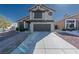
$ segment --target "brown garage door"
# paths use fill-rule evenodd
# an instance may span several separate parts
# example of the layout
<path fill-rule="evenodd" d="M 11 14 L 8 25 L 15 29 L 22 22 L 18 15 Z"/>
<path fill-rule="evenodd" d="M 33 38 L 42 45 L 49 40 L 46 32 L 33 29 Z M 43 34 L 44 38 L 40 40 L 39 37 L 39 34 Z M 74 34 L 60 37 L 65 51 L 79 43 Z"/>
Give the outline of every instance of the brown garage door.
<path fill-rule="evenodd" d="M 51 31 L 51 24 L 34 24 L 34 29 L 33 27 L 34 31 Z"/>

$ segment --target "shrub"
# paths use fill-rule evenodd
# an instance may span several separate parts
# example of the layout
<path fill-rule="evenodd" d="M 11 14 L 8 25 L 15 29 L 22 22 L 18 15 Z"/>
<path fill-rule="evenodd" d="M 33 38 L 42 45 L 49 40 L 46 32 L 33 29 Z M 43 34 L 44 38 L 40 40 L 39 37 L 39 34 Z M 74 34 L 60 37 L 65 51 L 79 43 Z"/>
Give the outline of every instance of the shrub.
<path fill-rule="evenodd" d="M 16 31 L 19 31 L 19 28 L 17 26 Z"/>
<path fill-rule="evenodd" d="M 66 31 L 67 30 L 63 28 L 62 31 Z"/>

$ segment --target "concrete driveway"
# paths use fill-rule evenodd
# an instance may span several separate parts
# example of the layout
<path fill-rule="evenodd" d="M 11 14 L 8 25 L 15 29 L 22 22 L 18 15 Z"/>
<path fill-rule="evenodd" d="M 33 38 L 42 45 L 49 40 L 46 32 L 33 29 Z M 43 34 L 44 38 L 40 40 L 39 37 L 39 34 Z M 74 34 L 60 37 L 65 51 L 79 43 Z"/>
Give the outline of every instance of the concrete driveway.
<path fill-rule="evenodd" d="M 35 49 L 33 53 L 36 54 L 62 54 L 66 53 L 64 54 L 69 53 L 69 54 L 72 53 L 70 54 L 75 53 L 79 53 L 79 49 L 78 49 L 71 44 L 60 37 L 54 33 L 53 32 L 51 33 L 47 36 L 37 43 Z"/>

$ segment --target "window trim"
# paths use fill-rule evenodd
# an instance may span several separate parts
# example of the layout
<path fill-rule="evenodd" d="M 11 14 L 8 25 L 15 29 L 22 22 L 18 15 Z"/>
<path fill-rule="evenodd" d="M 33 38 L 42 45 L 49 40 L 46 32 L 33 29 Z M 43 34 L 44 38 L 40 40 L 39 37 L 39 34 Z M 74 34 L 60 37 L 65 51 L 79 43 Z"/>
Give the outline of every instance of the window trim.
<path fill-rule="evenodd" d="M 43 15 L 43 11 L 40 11 L 38 10 L 38 11 L 34 11 L 34 17 L 35 19 L 39 19 L 42 18 L 42 15 Z M 40 15 L 41 15 L 40 17 L 38 13 L 41 13 Z M 35 16 L 35 13 L 37 13 Z M 37 16 L 36 16 L 37 15 Z"/>

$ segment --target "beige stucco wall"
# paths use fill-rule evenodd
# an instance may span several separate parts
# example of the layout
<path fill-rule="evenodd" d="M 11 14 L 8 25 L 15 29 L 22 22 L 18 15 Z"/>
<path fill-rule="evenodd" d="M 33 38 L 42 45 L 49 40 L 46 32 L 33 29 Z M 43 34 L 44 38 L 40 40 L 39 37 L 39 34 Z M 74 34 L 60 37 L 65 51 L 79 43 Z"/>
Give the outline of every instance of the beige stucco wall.
<path fill-rule="evenodd" d="M 57 25 L 58 29 L 61 30 L 65 28 L 65 20 L 61 20 L 57 22 L 55 22 L 55 25 Z"/>

